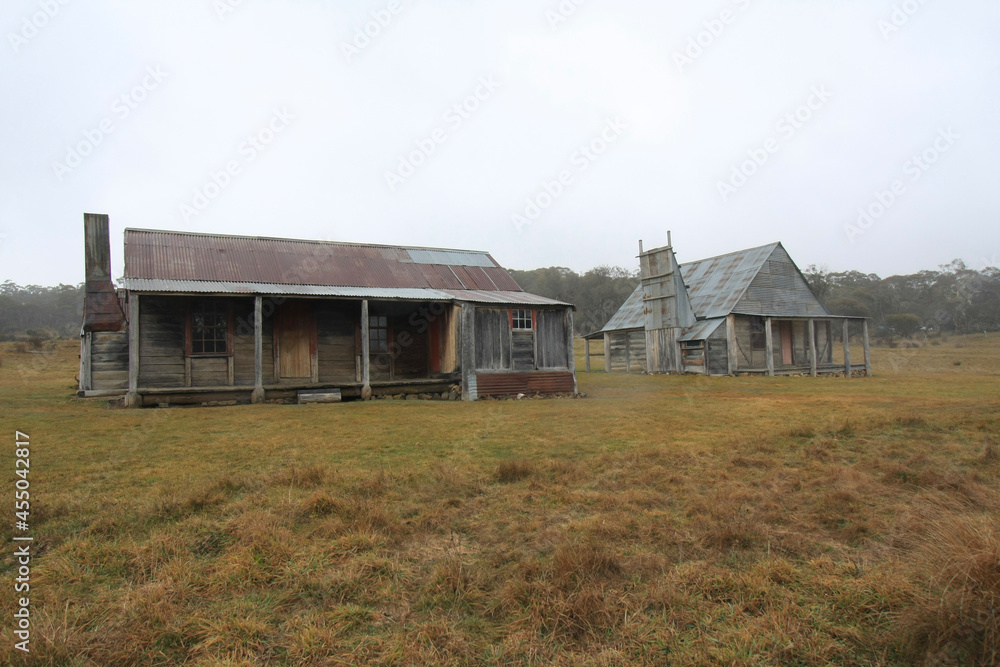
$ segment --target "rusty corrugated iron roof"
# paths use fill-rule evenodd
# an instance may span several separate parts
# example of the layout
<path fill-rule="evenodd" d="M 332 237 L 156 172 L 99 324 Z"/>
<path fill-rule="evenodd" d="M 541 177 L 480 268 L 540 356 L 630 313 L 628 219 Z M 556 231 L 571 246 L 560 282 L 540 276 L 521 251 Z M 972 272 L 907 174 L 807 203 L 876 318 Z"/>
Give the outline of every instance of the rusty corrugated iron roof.
<path fill-rule="evenodd" d="M 392 288 L 310 285 L 272 284 L 265 283 L 131 278 L 124 278 L 121 283 L 126 290 L 144 293 L 182 293 L 189 294 L 323 297 L 379 300 L 438 301 L 462 301 L 471 303 L 525 306 L 569 306 L 570 304 L 520 291 L 472 290 L 443 290 L 427 288 Z"/>
<path fill-rule="evenodd" d="M 520 286 L 487 252 L 399 247 L 392 246 L 149 230 L 127 229 L 125 233 L 125 280 L 200 281 L 223 283 L 250 283 L 274 285 L 326 286 L 389 289 L 418 289 L 522 292 Z"/>

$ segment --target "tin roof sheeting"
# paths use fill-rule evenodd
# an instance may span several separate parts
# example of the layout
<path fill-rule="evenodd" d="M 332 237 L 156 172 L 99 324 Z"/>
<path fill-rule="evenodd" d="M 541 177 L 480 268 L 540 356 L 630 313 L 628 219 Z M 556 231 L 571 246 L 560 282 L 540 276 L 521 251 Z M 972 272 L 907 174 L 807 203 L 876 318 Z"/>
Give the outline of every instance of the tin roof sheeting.
<path fill-rule="evenodd" d="M 688 289 L 688 297 L 696 316 L 701 320 L 725 317 L 732 312 L 766 262 L 780 244 L 774 243 L 767 245 L 735 252 L 680 265 L 681 276 Z M 645 314 L 642 288 L 641 283 L 601 331 L 614 331 L 645 328 Z"/>
<path fill-rule="evenodd" d="M 440 290 L 428 288 L 377 288 L 367 287 L 281 284 L 266 283 L 127 278 L 121 281 L 126 290 L 142 293 L 172 293 L 226 295 L 247 295 L 346 298 L 354 299 L 428 301 L 460 301 L 482 304 L 537 306 L 570 306 L 565 303 L 520 291 L 506 291 Z"/>
<path fill-rule="evenodd" d="M 708 339 L 727 318 L 721 317 L 702 321 L 684 330 L 679 340 L 682 342 L 704 340 Z"/>
<path fill-rule="evenodd" d="M 520 292 L 520 288 L 510 275 L 486 252 L 446 250 L 256 237 L 202 234 L 166 231 L 127 229 L 125 233 L 125 280 L 133 279 L 277 285 L 324 286 L 393 289 L 446 289 Z"/>

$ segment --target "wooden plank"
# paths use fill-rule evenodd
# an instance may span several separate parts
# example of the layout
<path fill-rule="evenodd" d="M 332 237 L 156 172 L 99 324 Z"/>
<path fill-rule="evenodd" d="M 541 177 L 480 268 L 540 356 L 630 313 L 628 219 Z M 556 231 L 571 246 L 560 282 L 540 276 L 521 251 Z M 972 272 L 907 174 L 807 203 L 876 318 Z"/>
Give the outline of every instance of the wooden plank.
<path fill-rule="evenodd" d="M 772 320 L 769 316 L 765 321 L 766 353 L 767 371 L 769 376 L 775 376 L 774 358 Z"/>
<path fill-rule="evenodd" d="M 254 362 L 253 381 L 254 390 L 250 401 L 255 404 L 259 404 L 264 402 L 265 398 L 263 387 L 263 298 L 260 296 L 256 296 L 254 302 L 254 322 L 253 355 Z"/>
<path fill-rule="evenodd" d="M 818 365 L 816 342 L 816 334 L 815 321 L 811 318 L 808 322 L 808 334 L 810 349 L 810 375 L 814 378 L 818 376 L 817 363 Z"/>
<path fill-rule="evenodd" d="M 590 373 L 591 371 L 591 361 L 590 342 L 590 338 L 585 338 L 585 372 Z"/>
<path fill-rule="evenodd" d="M 578 393 L 578 386 L 575 365 L 575 344 L 574 317 L 573 308 L 566 308 L 566 330 L 567 336 L 566 343 L 567 347 L 566 352 L 568 369 L 573 376 L 574 395 Z"/>
<path fill-rule="evenodd" d="M 321 404 L 338 403 L 342 401 L 342 397 L 340 389 L 332 389 L 319 391 L 304 390 L 297 393 L 297 402 L 300 404 Z"/>
<path fill-rule="evenodd" d="M 129 293 L 128 298 L 129 317 L 128 328 L 129 357 L 128 380 L 128 392 L 125 399 L 125 407 L 140 407 L 140 402 L 138 391 L 138 384 L 140 364 L 139 350 L 140 346 L 140 296 L 135 293 Z"/>
<path fill-rule="evenodd" d="M 461 365 L 463 400 L 468 401 L 478 401 L 478 387 L 476 373 L 476 364 L 477 354 L 475 346 L 476 338 L 476 322 L 475 305 L 466 302 L 462 306 L 461 335 Z"/>
<path fill-rule="evenodd" d="M 738 347 L 735 315 L 731 314 L 727 316 L 726 325 L 727 353 L 727 366 L 729 375 L 733 375 L 738 370 Z"/>
<path fill-rule="evenodd" d="M 843 345 L 845 369 L 845 376 L 850 380 L 852 369 L 851 371 L 850 341 L 849 320 L 845 319 L 843 321 Z"/>
<path fill-rule="evenodd" d="M 872 377 L 872 365 L 868 322 L 866 318 L 863 322 L 863 337 L 864 347 L 865 369 L 866 377 Z"/>
<path fill-rule="evenodd" d="M 93 336 L 91 332 L 85 332 L 82 342 L 81 348 L 79 380 L 78 386 L 79 390 L 84 391 L 92 389 L 91 365 Z"/>
<path fill-rule="evenodd" d="M 370 343 L 369 303 L 367 299 L 362 301 L 361 316 L 361 340 L 362 348 L 361 352 L 362 360 L 362 398 L 366 400 L 370 399 L 372 394 L 370 380 L 371 371 L 370 364 Z"/>
<path fill-rule="evenodd" d="M 612 373 L 611 341 L 611 332 L 604 332 L 604 350 L 605 372 Z"/>

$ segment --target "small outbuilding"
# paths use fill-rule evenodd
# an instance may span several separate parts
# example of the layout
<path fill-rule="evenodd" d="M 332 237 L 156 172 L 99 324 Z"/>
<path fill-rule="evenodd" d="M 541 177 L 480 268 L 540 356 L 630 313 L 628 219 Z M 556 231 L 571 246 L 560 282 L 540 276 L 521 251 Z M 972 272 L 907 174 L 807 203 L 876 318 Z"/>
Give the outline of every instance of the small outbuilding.
<path fill-rule="evenodd" d="M 124 231 L 125 273 L 117 290 L 111 279 L 108 216 L 88 214 L 84 216 L 87 277 L 79 388 L 80 396 L 125 395 L 128 406 L 311 400 L 328 396 L 351 398 L 409 395 L 475 399 L 520 394 L 575 394 L 576 386 L 573 351 L 573 306 L 527 293 L 487 252 L 134 229 Z"/>
<path fill-rule="evenodd" d="M 712 375 L 755 374 L 807 374 L 835 373 L 872 375 L 867 319 L 836 316 L 827 311 L 780 242 L 679 265 L 668 237 L 668 246 L 644 252 L 640 243 L 640 284 L 602 330 L 586 337 L 586 364 L 590 371 L 592 341 L 603 340 L 605 368 L 608 372 L 693 373 Z M 852 363 L 851 335 L 863 340 L 863 357 Z M 843 354 L 836 362 L 834 352 L 838 334 Z"/>

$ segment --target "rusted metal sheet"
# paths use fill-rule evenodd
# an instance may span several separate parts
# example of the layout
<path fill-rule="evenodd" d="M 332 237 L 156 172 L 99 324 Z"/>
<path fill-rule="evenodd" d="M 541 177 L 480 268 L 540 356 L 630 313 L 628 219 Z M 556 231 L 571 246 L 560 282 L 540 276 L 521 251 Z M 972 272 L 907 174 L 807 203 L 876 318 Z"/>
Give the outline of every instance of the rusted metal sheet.
<path fill-rule="evenodd" d="M 679 339 L 681 342 L 703 340 L 708 339 L 726 319 L 724 318 L 715 318 L 700 322 L 693 326 L 686 328 Z"/>
<path fill-rule="evenodd" d="M 480 397 L 489 396 L 513 396 L 519 394 L 531 395 L 538 394 L 549 394 L 574 393 L 574 378 L 572 372 L 532 372 L 530 373 L 512 373 L 490 374 L 478 373 L 477 378 L 478 393 Z"/>
<path fill-rule="evenodd" d="M 486 252 L 410 248 L 344 243 L 128 229 L 125 233 L 125 279 L 132 279 L 352 287 L 391 289 L 452 289 L 517 292 L 520 288 L 510 275 Z"/>
<path fill-rule="evenodd" d="M 462 302 L 517 306 L 555 306 L 566 307 L 568 304 L 521 291 L 484 291 L 399 288 L 350 287 L 311 285 L 269 284 L 265 283 L 133 278 L 122 279 L 123 288 L 132 292 L 170 294 L 253 295 L 343 298 L 348 299 L 395 300 L 430 302 Z"/>

